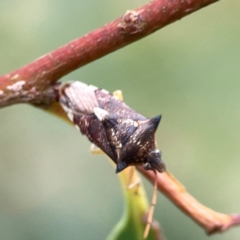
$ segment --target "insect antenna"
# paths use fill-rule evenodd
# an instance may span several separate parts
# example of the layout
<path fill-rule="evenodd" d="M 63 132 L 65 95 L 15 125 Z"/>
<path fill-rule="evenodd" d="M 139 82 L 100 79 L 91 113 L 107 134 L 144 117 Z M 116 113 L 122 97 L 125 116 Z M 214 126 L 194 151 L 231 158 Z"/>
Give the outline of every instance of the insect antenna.
<path fill-rule="evenodd" d="M 147 222 L 144 233 L 144 239 L 147 238 L 152 223 L 154 211 L 157 200 L 157 173 L 154 169 L 153 171 L 155 175 L 154 188 L 152 198 L 151 204 L 148 215 L 147 220 Z"/>

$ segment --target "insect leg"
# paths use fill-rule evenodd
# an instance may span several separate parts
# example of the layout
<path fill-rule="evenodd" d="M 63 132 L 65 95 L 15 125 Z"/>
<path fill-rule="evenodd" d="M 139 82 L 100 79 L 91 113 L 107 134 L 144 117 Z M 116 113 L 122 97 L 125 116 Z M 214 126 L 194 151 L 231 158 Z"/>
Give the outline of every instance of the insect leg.
<path fill-rule="evenodd" d="M 154 189 L 152 197 L 151 206 L 149 210 L 147 221 L 147 223 L 144 233 L 144 239 L 147 238 L 152 223 L 154 211 L 157 200 L 157 172 L 155 171 L 154 170 L 155 176 Z"/>
<path fill-rule="evenodd" d="M 129 167 L 129 169 L 127 179 L 126 189 L 133 189 L 131 188 L 136 187 L 136 190 L 135 192 L 137 195 L 138 191 L 141 181 L 142 180 L 138 177 L 134 176 L 136 170 L 134 166 L 133 166 Z"/>
<path fill-rule="evenodd" d="M 94 144 L 91 144 L 90 149 L 91 154 L 96 155 L 104 154 L 103 153 L 103 151 Z"/>
<path fill-rule="evenodd" d="M 123 101 L 123 97 L 122 92 L 121 90 L 117 90 L 113 92 L 113 95 L 117 98 L 119 99 L 117 100 Z"/>

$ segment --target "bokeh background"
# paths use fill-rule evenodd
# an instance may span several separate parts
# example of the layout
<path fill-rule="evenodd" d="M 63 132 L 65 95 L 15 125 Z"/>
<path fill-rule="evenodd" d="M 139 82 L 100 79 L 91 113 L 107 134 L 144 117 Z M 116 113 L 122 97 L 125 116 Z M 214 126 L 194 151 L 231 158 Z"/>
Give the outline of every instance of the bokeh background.
<path fill-rule="evenodd" d="M 240 93 L 240 0 L 218 2 L 171 25 L 140 41 L 109 55 L 66 76 L 63 80 L 78 80 L 113 91 L 119 88 L 123 91 L 126 103 L 144 115 L 152 117 L 161 113 L 163 117 L 157 133 L 158 143 L 169 171 L 173 173 L 199 201 L 217 211 L 225 213 L 240 212 Z M 15 105 L 0 110 L 0 240 L 50 240 L 105 239 L 122 214 L 124 202 L 118 180 L 112 167 L 104 156 L 92 156 L 89 152 L 89 141 L 72 127 L 59 119 L 31 106 L 25 105 Z M 124 14 L 126 10 L 135 8 L 147 2 L 142 0 L 88 0 L 37 0 L 29 1 L 0 0 L 0 71 L 1 75 L 24 65 L 46 53 Z M 203 230 L 160 194 L 154 217 L 161 223 L 165 236 L 170 240 L 203 239 L 224 240 L 240 239 L 240 228 L 235 228 L 225 233 L 208 237 Z M 152 185 L 144 181 L 148 194 L 152 194 Z"/>

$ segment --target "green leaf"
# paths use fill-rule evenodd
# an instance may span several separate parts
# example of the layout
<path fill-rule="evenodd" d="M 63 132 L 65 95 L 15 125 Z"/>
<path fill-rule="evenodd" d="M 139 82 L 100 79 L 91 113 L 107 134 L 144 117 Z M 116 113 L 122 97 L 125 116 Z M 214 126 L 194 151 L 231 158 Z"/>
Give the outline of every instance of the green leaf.
<path fill-rule="evenodd" d="M 128 239 L 135 240 L 139 240 L 144 239 L 143 236 L 146 225 L 147 214 L 149 209 L 149 206 L 145 191 L 141 182 L 139 176 L 134 167 L 129 167 L 122 172 L 118 174 L 122 188 L 126 203 L 124 212 L 122 217 L 110 234 L 106 240 L 124 240 Z M 154 240 L 159 239 L 157 240 L 163 239 L 160 234 L 159 224 L 155 222 L 150 230 L 147 240 Z M 131 184 L 138 181 L 140 182 L 137 185 L 131 188 L 128 188 L 129 184 L 129 180 L 131 177 Z"/>

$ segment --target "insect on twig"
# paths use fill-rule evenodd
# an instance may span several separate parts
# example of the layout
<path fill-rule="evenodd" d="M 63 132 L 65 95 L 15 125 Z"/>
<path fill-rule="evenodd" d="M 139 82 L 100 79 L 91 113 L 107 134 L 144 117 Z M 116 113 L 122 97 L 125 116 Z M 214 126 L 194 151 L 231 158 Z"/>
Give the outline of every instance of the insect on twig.
<path fill-rule="evenodd" d="M 105 153 L 116 163 L 116 173 L 120 172 L 129 166 L 143 165 L 144 169 L 154 171 L 157 179 L 157 171 L 162 173 L 165 169 L 165 165 L 161 158 L 161 151 L 156 148 L 155 133 L 161 119 L 161 115 L 149 119 L 138 113 L 116 97 L 105 90 L 79 82 L 62 84 L 59 88 L 59 101 L 66 112 L 71 121 L 75 124 L 76 128 Z M 151 224 L 157 193 L 156 181 L 155 179 L 153 198 L 147 221 L 146 229 L 143 237 L 147 236 Z"/>

